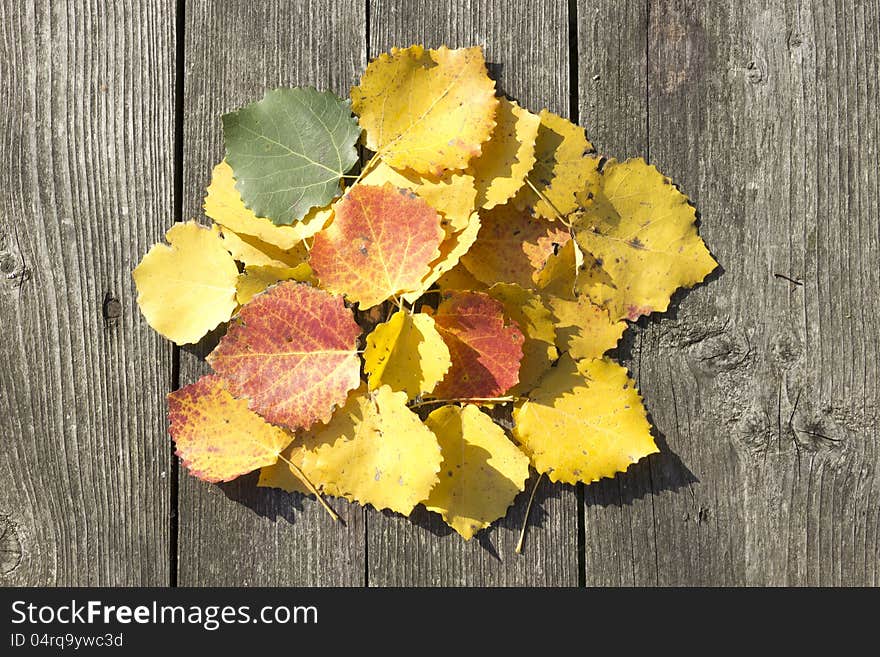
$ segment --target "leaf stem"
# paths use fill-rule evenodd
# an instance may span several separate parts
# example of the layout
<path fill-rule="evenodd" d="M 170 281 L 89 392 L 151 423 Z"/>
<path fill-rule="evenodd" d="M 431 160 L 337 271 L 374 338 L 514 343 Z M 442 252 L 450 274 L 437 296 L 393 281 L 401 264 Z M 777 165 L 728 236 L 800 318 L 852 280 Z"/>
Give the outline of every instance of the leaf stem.
<path fill-rule="evenodd" d="M 409 405 L 409 408 L 414 408 L 432 404 L 445 404 L 450 403 L 473 402 L 504 403 L 517 401 L 523 398 L 510 395 L 501 397 L 466 397 L 443 399 L 435 399 L 418 402 Z"/>
<path fill-rule="evenodd" d="M 571 223 L 567 221 L 549 199 L 541 191 L 537 189 L 528 177 L 527 175 L 524 180 L 533 192 L 550 207 L 558 220 L 570 229 L 572 228 Z"/>
<path fill-rule="evenodd" d="M 329 505 L 314 485 L 298 466 L 279 453 L 278 457 L 288 465 L 294 473 L 312 494 L 316 496 L 318 500 L 334 521 L 339 521 L 339 517 L 333 509 Z"/>
<path fill-rule="evenodd" d="M 514 552 L 521 555 L 526 531 L 532 505 L 538 488 L 543 479 L 544 475 L 542 472 L 535 483 L 529 499 L 517 545 Z"/>

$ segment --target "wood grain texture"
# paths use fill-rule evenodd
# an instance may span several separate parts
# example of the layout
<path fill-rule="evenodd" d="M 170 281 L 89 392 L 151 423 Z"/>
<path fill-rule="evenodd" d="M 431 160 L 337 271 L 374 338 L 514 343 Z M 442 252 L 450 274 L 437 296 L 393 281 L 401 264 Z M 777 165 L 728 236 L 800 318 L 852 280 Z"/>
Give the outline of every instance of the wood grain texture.
<path fill-rule="evenodd" d="M 647 39 L 649 118 L 647 155 L 691 196 L 702 216 L 701 233 L 724 269 L 711 282 L 682 297 L 680 306 L 661 317 L 642 322 L 631 344 L 632 364 L 665 448 L 646 464 L 596 492 L 592 505 L 624 506 L 621 513 L 596 512 L 588 499 L 587 583 L 615 585 L 877 585 L 880 488 L 878 434 L 878 333 L 875 320 L 880 309 L 880 179 L 878 102 L 880 11 L 878 3 L 766 1 L 727 5 L 680 0 L 649 3 Z M 591 535 L 602 548 L 590 552 Z"/>
<path fill-rule="evenodd" d="M 367 512 L 368 582 L 370 586 L 503 586 L 512 585 L 573 586 L 578 584 L 577 505 L 574 488 L 544 484 L 535 501 L 523 555 L 514 554 L 528 495 L 522 493 L 506 518 L 466 543 L 435 514 L 417 510 L 411 521 L 396 515 Z M 370 3 L 370 54 L 372 58 L 391 47 L 422 43 L 429 47 L 482 45 L 499 88 L 535 112 L 544 106 L 566 117 L 569 112 L 568 7 L 564 1 L 524 2 L 491 1 L 450 3 L 378 0 Z"/>
<path fill-rule="evenodd" d="M 140 319 L 130 272 L 146 249 L 160 237 L 173 214 L 171 177 L 174 99 L 174 3 L 119 0 L 98 5 L 85 2 L 0 2 L 0 84 L 5 105 L 0 117 L 3 186 L 0 190 L 0 382 L 0 478 L 0 585 L 163 585 L 168 583 L 170 460 L 163 408 L 171 371 L 171 348 Z"/>
<path fill-rule="evenodd" d="M 282 85 L 297 86 L 311 85 L 321 90 L 331 90 L 344 97 L 365 66 L 365 5 L 353 0 L 312 0 L 305 2 L 235 0 L 231 1 L 186 2 L 185 57 L 183 218 L 201 217 L 204 191 L 209 182 L 211 169 L 224 156 L 220 115 L 261 98 L 266 90 Z M 220 486 L 202 483 L 180 469 L 179 502 L 178 582 L 182 585 L 361 585 L 365 578 L 363 510 L 344 502 L 334 504 L 343 521 L 335 524 L 315 501 L 271 489 L 257 489 L 254 474 Z M 211 346 L 208 339 L 197 349 L 181 351 L 180 385 L 191 383 L 208 370 L 203 358 Z"/>

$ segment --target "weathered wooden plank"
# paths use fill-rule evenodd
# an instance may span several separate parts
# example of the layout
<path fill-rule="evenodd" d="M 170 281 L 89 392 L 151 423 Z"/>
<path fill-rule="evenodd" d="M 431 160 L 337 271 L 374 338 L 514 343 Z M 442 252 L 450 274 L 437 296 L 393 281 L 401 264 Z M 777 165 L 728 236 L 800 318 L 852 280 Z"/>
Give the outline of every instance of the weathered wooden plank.
<path fill-rule="evenodd" d="M 619 160 L 647 155 L 647 6 L 644 0 L 622 2 L 581 0 L 577 3 L 578 49 L 578 85 L 579 117 L 598 151 Z M 632 584 L 655 572 L 655 555 L 635 550 L 633 546 L 653 541 L 652 486 L 649 461 L 643 461 L 614 479 L 604 479 L 584 488 L 585 578 L 586 585 L 603 585 Z M 633 325 L 624 337 L 619 354 L 634 376 L 638 376 L 638 362 L 634 362 L 632 346 L 639 343 L 641 329 Z"/>
<path fill-rule="evenodd" d="M 648 470 L 653 496 L 635 479 L 636 494 L 621 493 L 633 507 L 631 518 L 654 519 L 650 527 L 629 524 L 629 518 L 615 514 L 596 531 L 610 537 L 608 560 L 618 559 L 622 565 L 599 567 L 590 582 L 652 584 L 876 585 L 878 581 L 878 390 L 878 334 L 875 320 L 880 306 L 880 204 L 878 103 L 880 10 L 878 3 L 756 1 L 727 5 L 678 0 L 650 3 L 648 39 L 649 157 L 692 197 L 703 218 L 702 233 L 723 267 L 721 275 L 683 298 L 680 307 L 655 321 L 645 322 L 632 350 L 640 384 L 659 430 L 678 457 L 651 457 Z M 698 481 L 673 492 L 687 481 L 689 470 Z"/>
<path fill-rule="evenodd" d="M 261 97 L 266 90 L 283 85 L 310 85 L 334 91 L 345 97 L 365 65 L 365 3 L 348 0 L 293 2 L 216 1 L 186 3 L 184 134 L 184 218 L 200 217 L 203 194 L 212 168 L 223 156 L 220 115 Z M 344 502 L 336 505 L 344 522 L 334 524 L 316 502 L 276 490 L 256 489 L 254 475 L 219 486 L 200 483 L 181 469 L 179 492 L 179 583 L 183 585 L 360 585 L 365 580 L 363 511 Z M 180 385 L 188 384 L 207 371 L 204 344 L 201 349 L 181 352 Z"/>
<path fill-rule="evenodd" d="M 413 522 L 399 516 L 370 511 L 367 515 L 368 556 L 368 581 L 370 585 L 577 585 L 577 506 L 574 488 L 545 485 L 536 499 L 524 555 L 514 553 L 528 495 L 521 495 L 508 517 L 467 544 L 435 515 L 417 511 Z M 441 3 L 418 1 L 394 2 L 379 0 L 370 3 L 370 52 L 372 57 L 393 46 L 423 43 L 428 46 L 482 45 L 499 88 L 535 111 L 545 106 L 567 117 L 569 110 L 568 10 L 565 1 L 534 2 L 480 1 Z"/>
<path fill-rule="evenodd" d="M 0 478 L 0 581 L 4 585 L 165 585 L 169 576 L 169 514 L 171 454 L 165 431 L 163 407 L 171 373 L 171 349 L 140 319 L 130 272 L 148 246 L 159 239 L 173 215 L 174 3 L 121 0 L 101 4 L 80 2 L 0 2 L 0 85 L 4 102 L 0 128 L 4 183 L 0 189 L 0 383 Z"/>

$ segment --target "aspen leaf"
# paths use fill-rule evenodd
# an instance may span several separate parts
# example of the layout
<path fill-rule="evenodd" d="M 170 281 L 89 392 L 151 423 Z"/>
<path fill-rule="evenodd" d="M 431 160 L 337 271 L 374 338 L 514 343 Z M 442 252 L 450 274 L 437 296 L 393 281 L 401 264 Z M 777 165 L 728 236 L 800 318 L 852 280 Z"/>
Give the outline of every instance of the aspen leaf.
<path fill-rule="evenodd" d="M 261 467 L 275 463 L 279 454 L 292 440 L 292 434 L 270 424 L 248 408 L 247 401 L 232 397 L 220 376 L 204 376 L 194 383 L 169 394 L 169 432 L 174 440 L 182 464 L 195 476 L 209 482 L 227 481 Z"/>
<path fill-rule="evenodd" d="M 440 176 L 444 170 L 460 170 L 466 168 L 470 160 L 481 152 L 482 144 L 488 140 L 495 125 L 494 117 L 498 101 L 494 95 L 495 83 L 488 77 L 481 47 L 454 49 L 443 47 L 431 51 L 416 45 L 405 49 L 394 48 L 369 63 L 359 85 L 351 89 L 353 108 L 365 133 L 366 146 L 380 155 L 392 167 Z"/>
<path fill-rule="evenodd" d="M 449 350 L 435 327 L 433 318 L 423 313 L 410 314 L 402 310 L 395 313 L 388 321 L 378 325 L 367 338 L 364 356 L 364 371 L 368 375 L 369 389 L 374 390 L 386 383 L 393 391 L 402 391 L 411 399 L 426 393 L 430 393 L 443 378 L 451 364 Z"/>
<path fill-rule="evenodd" d="M 239 275 L 236 294 L 236 300 L 241 305 L 248 303 L 253 297 L 263 292 L 272 285 L 284 280 L 294 280 L 300 282 L 308 282 L 312 277 L 311 269 L 308 264 L 303 263 L 293 268 L 269 266 L 248 266 L 243 273 Z"/>
<path fill-rule="evenodd" d="M 591 483 L 603 477 L 612 477 L 645 456 L 659 451 L 654 443 L 640 396 L 624 367 L 608 359 L 575 361 L 566 354 L 561 357 L 556 367 L 550 370 L 525 402 L 518 403 L 513 412 L 515 436 L 539 473 L 546 473 L 552 481 Z"/>
<path fill-rule="evenodd" d="M 535 147 L 535 164 L 527 177 L 529 184 L 521 188 L 513 202 L 521 209 L 529 208 L 538 216 L 551 220 L 567 215 L 578 208 L 576 194 L 595 186 L 598 179 L 600 158 L 593 153 L 593 146 L 586 138 L 583 128 L 545 109 L 540 112 L 541 123 L 538 130 Z M 532 187 L 541 194 L 536 194 Z"/>
<path fill-rule="evenodd" d="M 433 395 L 438 398 L 490 398 L 505 394 L 508 390 L 518 383 L 520 363 L 523 355 L 522 346 L 524 339 L 522 332 L 516 324 L 507 324 L 502 303 L 482 292 L 452 291 L 445 293 L 434 317 L 435 323 L 449 349 L 452 363 L 449 372 L 435 390 Z"/>
<path fill-rule="evenodd" d="M 556 329 L 554 325 L 554 317 L 537 293 L 514 284 L 497 283 L 488 289 L 488 294 L 503 304 L 505 314 L 519 326 L 524 335 L 523 354 L 519 372 L 519 383 L 510 390 L 510 394 L 517 395 L 532 388 L 559 356 L 556 346 Z"/>
<path fill-rule="evenodd" d="M 477 192 L 473 176 L 462 171 L 449 171 L 438 177 L 406 170 L 397 171 L 380 159 L 377 164 L 360 180 L 362 185 L 382 186 L 388 182 L 398 188 L 411 190 L 428 203 L 441 215 L 441 224 L 447 232 L 457 232 L 466 228 L 475 209 Z"/>
<path fill-rule="evenodd" d="M 622 321 L 611 321 L 607 310 L 603 307 L 593 304 L 587 296 L 581 294 L 575 301 L 558 297 L 549 297 L 548 301 L 556 322 L 557 345 L 561 351 L 568 352 L 573 359 L 592 359 L 600 357 L 609 350 L 615 348 L 626 327 L 626 323 Z"/>
<path fill-rule="evenodd" d="M 437 279 L 436 284 L 441 293 L 445 291 L 456 290 L 484 291 L 489 288 L 485 284 L 478 280 L 460 263 Z"/>
<path fill-rule="evenodd" d="M 349 300 L 358 302 L 360 309 L 367 309 L 395 295 L 419 288 L 423 278 L 428 274 L 431 262 L 439 255 L 439 246 L 445 235 L 437 211 L 409 190 L 403 190 L 388 184 L 381 187 L 356 185 L 335 205 L 335 217 L 330 226 L 316 236 L 310 255 L 310 264 L 321 283 L 327 290 L 345 294 Z"/>
<path fill-rule="evenodd" d="M 316 428 L 311 432 L 324 443 L 314 451 L 307 468 L 330 495 L 348 496 L 364 505 L 370 504 L 379 509 L 389 509 L 407 516 L 420 501 L 425 500 L 436 483 L 441 461 L 441 451 L 436 437 L 406 405 L 406 395 L 402 392 L 394 392 L 386 385 L 371 393 L 352 395 L 346 405 L 336 413 L 326 426 Z"/>
<path fill-rule="evenodd" d="M 214 168 L 211 183 L 207 189 L 204 205 L 205 214 L 226 229 L 240 236 L 248 236 L 264 244 L 271 245 L 283 252 L 293 249 L 296 245 L 320 231 L 332 219 L 332 211 L 327 207 L 313 209 L 300 221 L 292 225 L 276 225 L 264 217 L 257 217 L 254 212 L 245 206 L 235 186 L 232 169 L 224 160 Z"/>
<path fill-rule="evenodd" d="M 238 272 L 236 265 L 226 250 L 217 230 L 205 228 L 194 222 L 176 223 L 165 235 L 169 245 L 157 244 L 152 247 L 132 273 L 138 292 L 138 303 L 144 316 L 151 327 L 162 335 L 179 345 L 198 342 L 205 334 L 229 319 L 236 307 L 235 295 Z"/>
<path fill-rule="evenodd" d="M 304 219 L 312 208 L 325 206 L 338 194 L 341 177 L 357 162 L 358 156 L 355 147 L 360 131 L 351 113 L 350 102 L 339 98 L 330 92 L 319 92 L 312 88 L 272 89 L 261 100 L 222 117 L 227 161 L 231 167 L 236 181 L 235 185 L 246 207 L 260 217 L 266 217 L 276 224 L 290 224 Z"/>
<path fill-rule="evenodd" d="M 235 260 L 242 263 L 246 266 L 255 266 L 272 267 L 280 269 L 297 267 L 308 259 L 308 252 L 302 243 L 295 245 L 291 250 L 285 251 L 275 246 L 248 235 L 240 235 L 225 227 L 221 227 L 220 232 L 223 237 L 223 243 L 226 249 Z"/>
<path fill-rule="evenodd" d="M 291 468 L 286 461 L 293 463 L 314 483 L 314 473 L 309 472 L 304 462 L 305 449 L 300 445 L 296 438 L 280 453 L 284 460 L 280 459 L 272 464 L 261 467 L 257 487 L 277 488 L 290 493 L 300 493 L 304 495 L 312 494 Z"/>
<path fill-rule="evenodd" d="M 491 138 L 483 147 L 481 155 L 471 162 L 470 170 L 473 174 L 479 195 L 478 203 L 481 207 L 489 209 L 505 203 L 514 196 L 523 185 L 525 178 L 535 163 L 535 142 L 541 118 L 524 109 L 514 102 L 505 98 L 499 98 L 499 104 L 495 119 L 496 125 Z"/>
<path fill-rule="evenodd" d="M 344 403 L 349 391 L 358 387 L 360 366 L 356 348 L 360 329 L 340 298 L 325 291 L 287 280 L 274 286 L 245 305 L 230 325 L 228 331 L 207 359 L 216 372 L 224 377 L 230 390 L 235 396 L 248 399 L 249 406 L 270 422 L 294 429 L 307 428 L 317 421 L 327 421 L 335 406 Z"/>
<path fill-rule="evenodd" d="M 683 194 L 654 167 L 638 158 L 619 163 L 611 160 L 603 169 L 601 193 L 604 203 L 597 204 L 598 212 L 589 208 L 575 217 L 576 238 L 581 248 L 595 257 L 613 281 L 613 285 L 601 283 L 590 286 L 588 292 L 595 302 L 608 308 L 612 318 L 635 320 L 642 315 L 666 310 L 672 293 L 680 287 L 691 287 L 705 278 L 717 265 L 697 232 L 695 211 Z"/>
<path fill-rule="evenodd" d="M 480 231 L 476 243 L 462 258 L 462 264 L 479 280 L 489 286 L 497 282 L 514 283 L 525 288 L 534 287 L 534 278 L 545 265 L 547 260 L 560 245 L 571 240 L 567 230 L 557 225 L 535 218 L 511 205 L 503 205 L 482 214 Z"/>
<path fill-rule="evenodd" d="M 613 282 L 597 260 L 590 254 L 584 254 L 575 240 L 569 239 L 553 254 L 548 257 L 543 269 L 535 275 L 534 279 L 538 288 L 543 296 L 555 296 L 565 299 L 573 300 L 580 294 L 595 285 L 602 285 L 613 286 Z"/>
<path fill-rule="evenodd" d="M 440 468 L 439 481 L 424 503 L 427 509 L 441 514 L 446 523 L 467 540 L 505 514 L 519 492 L 523 490 L 529 475 L 529 459 L 507 438 L 506 433 L 475 405 L 458 406 L 446 405 L 432 412 L 424 423 L 438 438 L 443 458 Z"/>
<path fill-rule="evenodd" d="M 411 292 L 402 295 L 403 300 L 411 304 L 419 298 L 436 282 L 446 273 L 457 266 L 462 256 L 472 247 L 476 240 L 481 226 L 478 214 L 474 213 L 470 217 L 468 225 L 462 230 L 448 237 L 439 246 L 440 255 L 429 265 L 429 272 L 422 280 L 417 289 Z"/>

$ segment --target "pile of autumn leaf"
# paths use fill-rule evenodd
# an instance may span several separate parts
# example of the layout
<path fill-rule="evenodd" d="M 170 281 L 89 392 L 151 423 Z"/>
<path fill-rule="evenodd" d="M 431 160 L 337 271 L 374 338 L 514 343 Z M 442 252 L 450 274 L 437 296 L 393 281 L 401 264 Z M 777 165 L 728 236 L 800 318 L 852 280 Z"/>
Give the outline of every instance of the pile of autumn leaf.
<path fill-rule="evenodd" d="M 656 449 L 639 393 L 623 367 L 603 354 L 614 348 L 630 320 L 666 308 L 674 290 L 700 282 L 716 265 L 696 232 L 694 210 L 667 178 L 640 159 L 619 162 L 599 157 L 580 127 L 544 109 L 537 115 L 496 94 L 480 48 L 428 50 L 417 46 L 392 50 L 370 63 L 349 101 L 309 88 L 278 89 L 223 119 L 226 156 L 214 169 L 203 207 L 214 225 L 176 223 L 134 270 L 140 306 L 151 327 L 178 344 L 194 343 L 226 321 L 229 327 L 208 359 L 215 373 L 169 395 L 170 431 L 185 467 L 205 481 L 226 481 L 260 468 L 259 485 L 336 497 L 408 515 L 418 503 L 437 513 L 466 540 L 502 516 L 526 484 L 530 465 L 556 482 L 590 482 L 616 474 Z M 511 436 L 488 414 L 512 406 Z M 359 175 L 346 175 L 359 162 L 358 139 L 365 147 Z"/>

